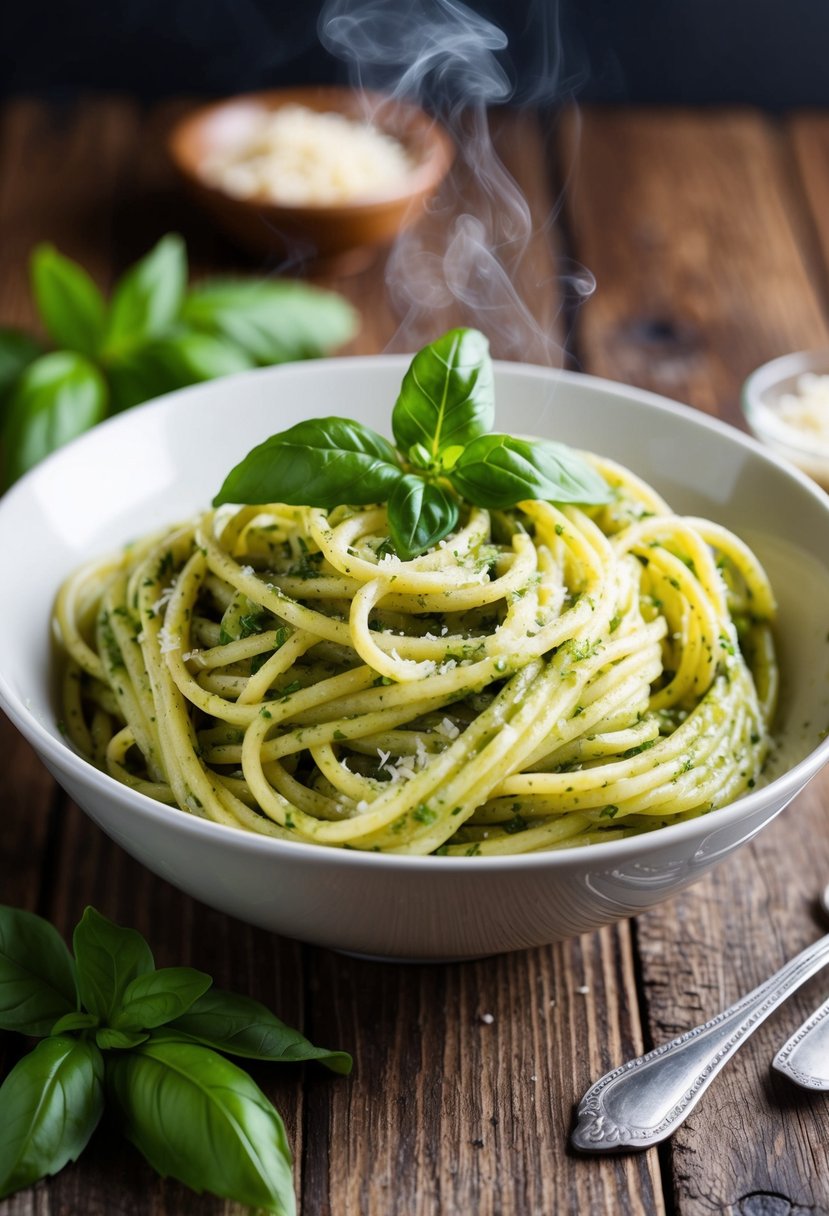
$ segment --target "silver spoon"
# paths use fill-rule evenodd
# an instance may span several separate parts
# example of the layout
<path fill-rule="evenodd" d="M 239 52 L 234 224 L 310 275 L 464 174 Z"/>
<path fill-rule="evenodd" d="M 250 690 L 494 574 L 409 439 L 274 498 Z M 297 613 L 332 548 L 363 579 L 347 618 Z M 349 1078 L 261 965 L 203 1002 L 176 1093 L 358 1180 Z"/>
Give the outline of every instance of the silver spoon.
<path fill-rule="evenodd" d="M 829 1091 L 829 998 L 803 1024 L 783 1046 L 772 1061 L 772 1067 L 803 1088 L 820 1091 Z M 823 910 L 829 913 L 829 886 L 822 895 Z"/>
<path fill-rule="evenodd" d="M 584 1152 L 612 1152 L 647 1148 L 669 1137 L 689 1114 L 717 1074 L 754 1030 L 796 989 L 829 963 L 829 934 L 808 947 L 757 988 L 706 1023 L 607 1073 L 586 1092 L 578 1107 L 578 1122 L 570 1140 L 574 1148 Z M 829 887 L 822 896 L 823 907 L 829 906 Z"/>

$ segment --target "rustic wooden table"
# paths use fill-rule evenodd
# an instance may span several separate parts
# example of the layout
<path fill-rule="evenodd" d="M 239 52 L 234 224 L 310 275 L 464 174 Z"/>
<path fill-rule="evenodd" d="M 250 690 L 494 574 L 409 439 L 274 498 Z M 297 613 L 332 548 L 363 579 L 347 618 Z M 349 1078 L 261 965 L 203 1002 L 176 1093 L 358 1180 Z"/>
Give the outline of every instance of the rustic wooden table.
<path fill-rule="evenodd" d="M 40 911 L 67 933 L 87 903 L 148 936 L 160 965 L 190 963 L 265 1002 L 320 1043 L 352 1050 L 356 1069 L 347 1081 L 314 1069 L 257 1067 L 255 1077 L 284 1114 L 295 1153 L 297 1190 L 305 1216 L 545 1216 L 568 1212 L 759 1216 L 829 1213 L 829 1099 L 797 1092 L 768 1071 L 773 1052 L 827 990 L 816 978 L 759 1030 L 668 1145 L 639 1156 L 584 1160 L 567 1149 L 574 1104 L 591 1081 L 613 1065 L 710 1017 L 816 937 L 816 891 L 829 880 L 829 771 L 817 780 L 760 838 L 671 904 L 583 939 L 485 961 L 445 966 L 396 966 L 357 961 L 266 934 L 199 906 L 135 864 L 68 802 L 5 719 L 0 726 L 0 900 Z M 497 124 L 502 152 L 540 227 L 555 209 L 558 219 L 535 237 L 520 280 L 525 302 L 546 332 L 557 334 L 571 365 L 662 392 L 739 425 L 740 381 L 757 364 L 787 350 L 829 344 L 829 115 L 802 115 L 776 122 L 751 111 L 593 111 L 557 122 L 505 115 Z M 10 105 L 0 118 L 0 324 L 32 322 L 26 265 L 31 244 L 46 238 L 88 266 L 103 285 L 166 230 L 186 235 L 195 272 L 262 269 L 238 256 L 180 197 L 160 151 L 160 136 L 179 106 L 144 112 L 126 100 L 93 100 L 61 112 L 28 101 Z M 235 1213 L 242 1210 L 156 1178 L 140 1157 L 104 1126 L 80 1162 L 57 1178 L 0 1203 L 0 1216 Z M 329 279 L 353 299 L 365 318 L 355 351 L 380 351 L 396 331 L 379 264 L 350 279 Z M 556 268 L 562 257 L 588 266 L 599 283 L 593 300 L 576 310 L 558 294 Z M 0 1064 L 7 1068 L 19 1046 L 8 1037 L 0 1043 Z"/>

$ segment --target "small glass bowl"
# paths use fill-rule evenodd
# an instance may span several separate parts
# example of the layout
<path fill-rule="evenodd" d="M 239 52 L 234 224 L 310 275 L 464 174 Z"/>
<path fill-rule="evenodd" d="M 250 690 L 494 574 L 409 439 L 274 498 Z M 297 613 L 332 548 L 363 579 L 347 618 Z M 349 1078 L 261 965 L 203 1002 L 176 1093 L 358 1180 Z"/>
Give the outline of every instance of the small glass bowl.
<path fill-rule="evenodd" d="M 742 407 L 748 426 L 754 435 L 778 454 L 796 465 L 829 492 L 829 443 L 819 434 L 781 416 L 781 400 L 787 395 L 797 396 L 801 377 L 812 375 L 829 377 L 829 350 L 813 350 L 792 353 L 775 359 L 759 367 L 745 381 L 742 392 Z"/>

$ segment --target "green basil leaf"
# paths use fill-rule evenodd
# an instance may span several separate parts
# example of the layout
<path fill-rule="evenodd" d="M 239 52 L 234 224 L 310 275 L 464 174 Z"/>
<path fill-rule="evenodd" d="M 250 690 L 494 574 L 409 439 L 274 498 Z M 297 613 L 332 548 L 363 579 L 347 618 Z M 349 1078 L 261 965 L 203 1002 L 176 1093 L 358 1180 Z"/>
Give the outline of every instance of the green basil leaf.
<path fill-rule="evenodd" d="M 0 327 L 0 410 L 4 407 L 7 396 L 21 374 L 42 352 L 42 346 L 23 332 L 13 329 Z M 0 421 L 4 414 L 0 413 Z"/>
<path fill-rule="evenodd" d="M 609 502 L 611 497 L 607 483 L 578 453 L 562 444 L 544 440 L 526 440 L 503 434 L 489 434 L 478 438 L 468 445 L 448 474 L 455 489 L 468 501 L 476 505 L 496 509 L 510 507 L 525 499 L 565 503 L 598 504 Z"/>
<path fill-rule="evenodd" d="M 358 329 L 358 315 L 351 305 L 339 295 L 303 283 L 288 281 L 250 281 L 218 280 L 203 283 L 191 288 L 183 306 L 182 319 L 189 327 L 226 338 L 258 364 L 267 365 L 321 356 L 349 341 Z"/>
<path fill-rule="evenodd" d="M 97 1046 L 102 1050 L 129 1050 L 148 1040 L 150 1034 L 146 1031 L 136 1031 L 122 1030 L 109 1027 L 102 1027 L 96 1031 L 95 1039 Z"/>
<path fill-rule="evenodd" d="M 51 1035 L 61 1035 L 69 1032 L 96 1028 L 99 1024 L 99 1020 L 96 1015 L 82 1011 L 73 1011 L 60 1018 L 51 1028 Z"/>
<path fill-rule="evenodd" d="M 410 473 L 399 479 L 392 489 L 388 504 L 388 515 L 390 535 L 396 551 L 401 558 L 407 560 L 416 556 L 435 545 L 453 531 L 457 525 L 459 516 L 459 507 L 457 502 L 443 487 Z"/>
<path fill-rule="evenodd" d="M 181 1016 L 205 993 L 212 983 L 212 977 L 191 967 L 162 968 L 138 976 L 129 983 L 122 996 L 120 1006 L 112 1018 L 112 1027 L 125 1030 L 138 1030 L 154 1028 Z"/>
<path fill-rule="evenodd" d="M 393 434 L 398 447 L 405 452 L 418 443 L 423 444 L 435 459 L 446 448 L 465 445 L 491 428 L 494 418 L 494 383 L 488 341 L 479 331 L 472 329 L 453 329 L 417 353 L 405 375 L 392 417 Z"/>
<path fill-rule="evenodd" d="M 122 1115 L 127 1136 L 161 1175 L 178 1179 L 197 1192 L 208 1191 L 223 1198 L 287 1216 L 295 1212 L 291 1156 L 283 1123 L 276 1110 L 248 1075 L 226 1059 L 201 1045 L 152 1037 L 132 1052 L 107 1056 L 108 1084 Z"/>
<path fill-rule="evenodd" d="M 331 509 L 340 505 L 362 505 L 385 500 L 391 487 L 402 475 L 396 452 L 383 437 L 357 422 L 336 417 L 304 421 L 270 438 L 252 450 L 228 475 L 214 501 L 214 505 L 225 503 L 263 503 L 274 502 Z"/>
<path fill-rule="evenodd" d="M 32 290 L 39 313 L 50 336 L 58 347 L 76 351 L 89 356 L 95 356 L 101 346 L 106 330 L 106 304 L 100 291 L 86 271 L 78 264 L 62 255 L 50 245 L 42 244 L 35 249 L 31 261 Z"/>
<path fill-rule="evenodd" d="M 57 1173 L 69 1160 L 76 1160 L 86 1145 L 103 1112 L 103 1060 L 95 1045 L 80 1039 L 55 1037 L 43 1040 L 13 1068 L 0 1088 L 0 1199 L 31 1185 L 45 1176 Z"/>
<path fill-rule="evenodd" d="M 335 1072 L 345 1076 L 351 1071 L 352 1059 L 347 1053 L 328 1050 L 314 1046 L 298 1031 L 286 1025 L 265 1006 L 253 999 L 212 988 L 198 999 L 184 1015 L 167 1024 L 163 1032 L 182 1035 L 222 1052 L 245 1058 L 283 1062 L 318 1061 Z"/>
<path fill-rule="evenodd" d="M 180 236 L 171 233 L 161 239 L 151 251 L 127 271 L 116 285 L 111 302 L 109 327 L 104 352 L 110 357 L 125 349 L 134 348 L 164 334 L 178 319 L 184 298 L 187 278 L 187 262 L 185 245 Z"/>
<path fill-rule="evenodd" d="M 111 387 L 113 410 L 120 411 L 188 385 L 250 369 L 254 364 L 244 352 L 227 341 L 205 334 L 185 331 L 152 341 L 136 349 L 123 351 L 109 359 L 107 368 Z"/>
<path fill-rule="evenodd" d="M 154 362 L 165 368 L 178 387 L 209 380 L 249 369 L 255 365 L 244 351 L 227 340 L 210 335 L 194 332 L 182 332 L 154 343 L 150 356 Z"/>
<path fill-rule="evenodd" d="M 105 417 L 107 398 L 106 384 L 96 367 L 78 353 L 63 351 L 43 355 L 28 366 L 18 381 L 9 404 L 4 430 L 5 482 L 10 484 L 51 452 L 89 429 Z"/>
<path fill-rule="evenodd" d="M 59 1018 L 74 1012 L 78 1006 L 74 963 L 67 947 L 55 928 L 43 918 L 25 910 L 2 906 L 0 910 L 0 1028 L 34 1036 L 48 1035 Z"/>
<path fill-rule="evenodd" d="M 112 412 L 120 412 L 183 386 L 174 368 L 154 355 L 154 343 L 147 346 L 122 352 L 108 362 L 107 373 L 110 389 L 110 408 Z"/>
<path fill-rule="evenodd" d="M 145 939 L 135 930 L 118 926 L 89 906 L 74 931 L 73 941 L 77 970 L 78 988 L 83 1006 L 108 1024 L 122 1002 L 125 992 L 133 980 L 154 970 L 153 955 Z"/>

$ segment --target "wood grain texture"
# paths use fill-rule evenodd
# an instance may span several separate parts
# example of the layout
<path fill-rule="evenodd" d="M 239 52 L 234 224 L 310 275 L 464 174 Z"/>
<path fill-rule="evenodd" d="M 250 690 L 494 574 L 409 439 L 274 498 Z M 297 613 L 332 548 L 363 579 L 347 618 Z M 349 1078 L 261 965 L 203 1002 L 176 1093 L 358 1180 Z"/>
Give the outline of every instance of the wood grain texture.
<path fill-rule="evenodd" d="M 786 122 L 787 146 L 790 151 L 795 180 L 801 185 L 804 217 L 804 242 L 812 241 L 809 263 L 816 281 L 823 294 L 824 304 L 829 303 L 829 114 L 817 112 L 793 114 Z"/>
<path fill-rule="evenodd" d="M 660 1159 L 657 1154 L 595 1159 L 573 1157 L 566 1148 L 574 1105 L 591 1080 L 621 1061 L 701 1021 L 762 979 L 817 933 L 813 895 L 829 877 L 828 780 L 820 777 L 756 842 L 678 900 L 628 923 L 570 943 L 467 964 L 405 967 L 351 959 L 261 933 L 195 903 L 130 860 L 64 799 L 7 722 L 2 725 L 0 876 L 3 900 L 43 910 L 67 934 L 87 903 L 147 934 L 160 964 L 191 964 L 213 973 L 219 986 L 247 991 L 321 1043 L 354 1052 L 355 1075 L 343 1080 L 316 1068 L 253 1067 L 253 1076 L 284 1113 L 295 1155 L 303 1216 L 602 1216 L 606 1213 L 759 1216 L 829 1215 L 829 1111 L 825 1097 L 805 1098 L 767 1070 L 772 1054 L 825 991 L 815 979 L 743 1049 Z M 574 123 L 550 140 L 559 162 L 551 176 L 538 127 L 527 119 L 498 115 L 495 138 L 509 170 L 528 199 L 532 221 L 513 276 L 535 330 L 494 332 L 494 353 L 556 362 L 569 332 L 584 369 L 660 390 L 734 421 L 739 382 L 751 366 L 788 348 L 825 343 L 829 218 L 829 129 L 820 118 L 798 119 L 781 131 L 752 113 L 585 112 L 577 155 Z M 185 103 L 171 103 L 145 114 L 128 101 L 99 99 L 62 113 L 30 102 L 14 104 L 0 118 L 0 323 L 31 323 L 26 264 L 30 245 L 45 237 L 85 263 L 103 286 L 168 229 L 183 232 L 195 274 L 276 272 L 239 254 L 190 207 L 171 176 L 162 148 L 164 132 Z M 79 1163 L 55 1178 L 0 1204 L 0 1216 L 241 1216 L 242 1209 L 158 1179 L 107 1124 Z M 318 274 L 317 281 L 344 291 L 364 316 L 353 353 L 414 346 L 425 323 L 429 333 L 471 318 L 454 294 L 402 321 L 382 256 L 357 275 Z M 441 266 L 455 221 L 482 205 L 462 163 L 443 202 L 425 219 L 421 235 L 426 268 Z M 564 315 L 556 275 L 576 262 L 595 272 L 599 287 L 588 305 Z M 547 222 L 560 200 L 550 181 L 568 182 L 565 217 L 569 246 Z"/>
<path fill-rule="evenodd" d="M 467 965 L 403 968 L 360 962 L 313 950 L 306 967 L 314 997 L 308 1001 L 314 1035 L 321 1037 L 312 1012 L 333 1009 L 337 1020 L 336 1041 L 356 1050 L 354 1077 L 346 1084 L 325 1088 L 321 1078 L 311 1078 L 306 1101 L 307 1150 L 303 1174 L 303 1209 L 314 1216 L 354 1213 L 379 1216 L 522 1216 L 526 1213 L 582 1212 L 661 1213 L 661 1185 L 656 1159 L 587 1161 L 568 1155 L 566 1146 L 575 1096 L 619 1057 L 642 1050 L 628 925 L 578 942 Z M 557 242 L 548 220 L 557 205 L 544 164 L 543 136 L 535 124 L 503 113 L 494 123 L 494 138 L 506 168 L 525 196 L 530 216 L 508 295 L 520 292 L 526 314 L 518 331 L 499 328 L 496 308 L 490 335 L 495 356 L 511 357 L 521 348 L 542 362 L 560 362 L 564 336 L 557 280 Z M 390 269 L 377 264 L 345 287 L 364 312 L 369 332 L 392 349 L 410 349 L 446 327 L 471 320 L 455 298 L 440 296 L 434 313 L 415 308 L 404 317 L 394 312 L 395 284 L 380 277 L 401 272 L 393 261 Z M 418 255 L 441 279 L 453 231 L 482 208 L 481 189 L 463 162 L 456 164 L 449 186 L 417 234 Z"/>
<path fill-rule="evenodd" d="M 405 968 L 354 961 L 320 952 L 308 969 L 317 994 L 308 1007 L 324 1011 L 336 993 L 337 1042 L 356 1044 L 355 1073 L 350 1083 L 324 1092 L 313 1079 L 307 1095 L 308 1145 L 303 1182 L 305 1211 L 323 1216 L 344 1212 L 414 1216 L 458 1216 L 473 1211 L 482 1215 L 613 1211 L 641 1215 L 663 1211 L 655 1159 L 638 1158 L 586 1161 L 566 1153 L 574 1096 L 617 1058 L 642 1051 L 633 1006 L 635 991 L 628 932 L 625 927 L 554 947 L 465 964 Z"/>
<path fill-rule="evenodd" d="M 597 273 L 598 289 L 579 320 L 578 347 L 586 369 L 653 388 L 734 421 L 739 380 L 754 366 L 784 351 L 826 343 L 826 324 L 810 224 L 825 237 L 827 125 L 795 122 L 795 152 L 809 195 L 799 195 L 790 148 L 780 148 L 777 131 L 758 115 L 596 111 L 583 116 L 576 180 L 567 215 L 577 253 Z M 654 1046 L 690 1029 L 750 990 L 820 933 L 814 898 L 829 879 L 829 841 L 826 806 L 829 778 L 824 772 L 759 839 L 679 899 L 637 918 L 636 941 L 648 1029 Z M 670 1143 L 672 1202 L 680 1216 L 725 1212 L 749 1216 L 805 1211 L 829 1213 L 829 1173 L 826 1169 L 828 1098 L 803 1095 L 768 1071 L 773 1054 L 825 993 L 826 980 L 814 979 L 749 1041 Z"/>
<path fill-rule="evenodd" d="M 796 348 L 827 343 L 827 323 L 793 219 L 797 206 L 789 165 L 773 125 L 753 112 L 595 110 L 570 121 L 565 136 L 566 161 L 575 168 L 566 212 L 576 254 L 595 274 L 598 285 L 594 298 L 585 305 L 577 327 L 577 351 L 586 370 L 648 388 L 739 423 L 738 392 L 744 377 L 762 361 Z"/>
<path fill-rule="evenodd" d="M 139 128 L 137 107 L 125 100 L 114 100 L 103 107 L 92 100 L 66 111 L 27 101 L 5 107 L 0 128 L 0 153 L 3 171 L 0 186 L 0 312 L 4 324 L 32 325 L 35 319 L 28 283 L 28 254 L 41 241 L 51 242 L 67 255 L 81 261 L 104 288 L 111 283 L 116 264 L 113 231 L 115 204 L 129 171 Z"/>

